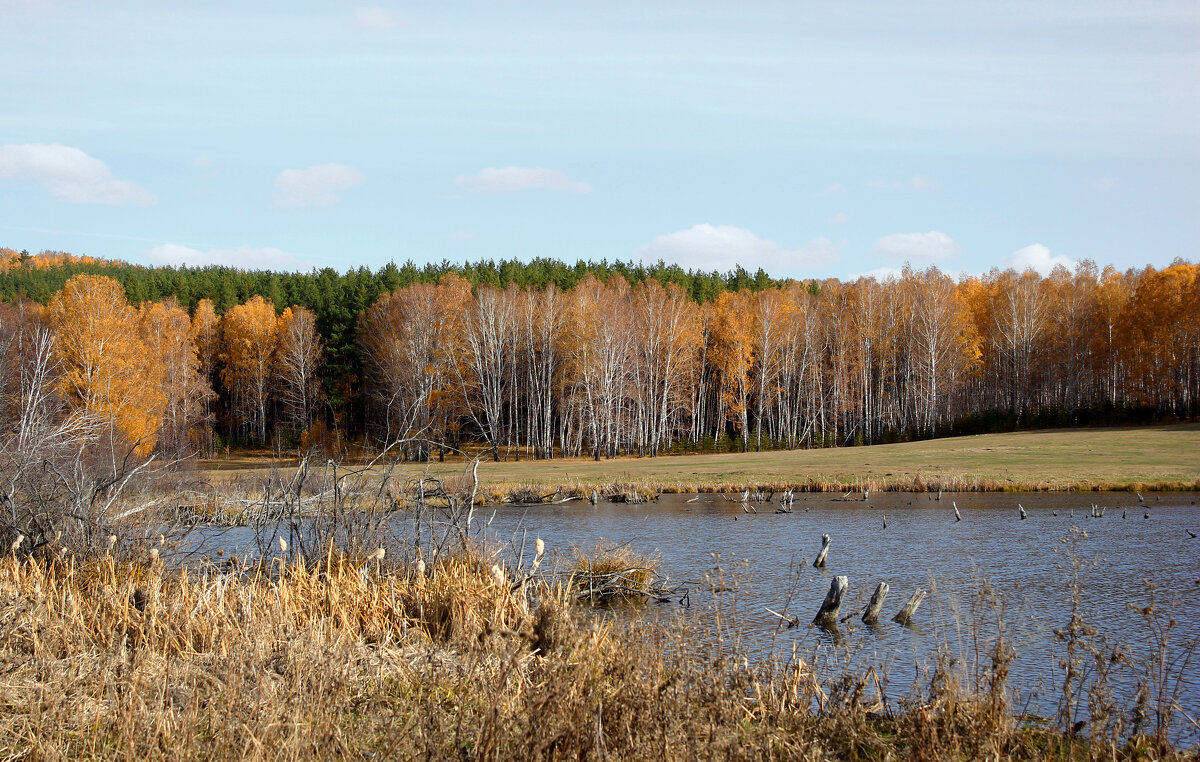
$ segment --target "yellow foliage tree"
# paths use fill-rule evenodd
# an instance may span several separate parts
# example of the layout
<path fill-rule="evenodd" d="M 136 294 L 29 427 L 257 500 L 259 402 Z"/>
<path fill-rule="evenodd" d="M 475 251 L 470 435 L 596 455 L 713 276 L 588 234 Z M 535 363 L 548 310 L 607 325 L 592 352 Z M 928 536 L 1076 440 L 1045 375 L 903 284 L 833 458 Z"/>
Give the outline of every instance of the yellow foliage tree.
<path fill-rule="evenodd" d="M 141 335 L 150 355 L 159 359 L 163 366 L 162 391 L 165 397 L 165 407 L 159 443 L 160 448 L 176 457 L 186 456 L 194 442 L 201 441 L 204 430 L 208 402 L 214 395 L 206 377 L 201 374 L 197 348 L 192 339 L 192 324 L 187 312 L 172 298 L 160 303 L 144 303 L 139 310 Z"/>
<path fill-rule="evenodd" d="M 267 404 L 274 380 L 275 354 L 279 341 L 279 327 L 273 302 L 256 295 L 245 303 L 229 309 L 221 319 L 221 345 L 220 358 L 224 363 L 221 375 L 224 385 L 230 392 L 239 423 L 258 442 L 266 442 Z"/>
<path fill-rule="evenodd" d="M 720 395 L 727 419 L 733 422 L 740 433 L 744 450 L 749 448 L 748 401 L 751 382 L 750 373 L 754 363 L 754 349 L 757 326 L 754 296 L 747 291 L 721 293 L 714 306 L 710 360 L 720 377 Z"/>
<path fill-rule="evenodd" d="M 103 421 L 126 438 L 140 457 L 146 457 L 155 446 L 167 399 L 163 391 L 164 367 L 161 357 L 151 352 L 140 336 L 137 311 L 128 304 L 122 287 L 113 279 L 101 276 L 79 275 L 72 278 L 49 302 L 49 319 L 55 331 L 55 355 L 63 371 L 59 387 L 66 397 Z"/>

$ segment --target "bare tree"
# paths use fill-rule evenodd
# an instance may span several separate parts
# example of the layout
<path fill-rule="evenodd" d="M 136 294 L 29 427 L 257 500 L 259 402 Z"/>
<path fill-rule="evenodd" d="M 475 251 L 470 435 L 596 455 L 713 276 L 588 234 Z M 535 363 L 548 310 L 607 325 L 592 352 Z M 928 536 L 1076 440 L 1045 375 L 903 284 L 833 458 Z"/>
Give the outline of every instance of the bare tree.
<path fill-rule="evenodd" d="M 279 319 L 279 341 L 276 351 L 276 361 L 279 373 L 280 399 L 283 409 L 284 420 L 297 432 L 303 432 L 310 427 L 321 398 L 321 390 L 319 370 L 323 362 L 323 348 L 317 328 L 315 315 L 304 306 L 294 306 L 285 310 Z"/>

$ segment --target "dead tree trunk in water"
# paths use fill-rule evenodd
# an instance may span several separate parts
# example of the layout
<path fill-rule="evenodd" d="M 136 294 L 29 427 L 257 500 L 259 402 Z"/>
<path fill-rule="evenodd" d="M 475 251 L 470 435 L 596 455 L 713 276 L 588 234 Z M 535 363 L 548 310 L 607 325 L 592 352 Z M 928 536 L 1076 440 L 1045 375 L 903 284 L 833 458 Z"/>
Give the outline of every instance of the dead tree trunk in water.
<path fill-rule="evenodd" d="M 862 616 L 862 621 L 866 624 L 875 624 L 878 620 L 880 611 L 890 589 L 889 585 L 884 582 L 880 582 L 872 595 L 867 607 Z"/>
<path fill-rule="evenodd" d="M 822 534 L 822 547 L 813 564 L 815 568 L 824 568 L 826 563 L 826 559 L 831 542 L 831 537 L 827 534 Z"/>
<path fill-rule="evenodd" d="M 897 615 L 892 620 L 901 624 L 909 624 L 916 612 L 926 594 L 925 590 L 917 589 Z"/>
<path fill-rule="evenodd" d="M 844 575 L 838 575 L 833 580 L 830 588 L 812 624 L 824 627 L 835 627 L 837 623 L 837 617 L 844 597 L 848 589 L 848 577 Z"/>

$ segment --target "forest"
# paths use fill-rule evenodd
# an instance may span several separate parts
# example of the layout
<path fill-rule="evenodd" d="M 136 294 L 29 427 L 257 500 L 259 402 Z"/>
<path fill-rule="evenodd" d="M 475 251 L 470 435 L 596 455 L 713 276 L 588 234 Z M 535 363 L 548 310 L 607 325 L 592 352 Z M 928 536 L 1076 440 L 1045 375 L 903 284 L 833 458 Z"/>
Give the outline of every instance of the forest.
<path fill-rule="evenodd" d="M 34 255 L 0 248 L 0 412 L 5 428 L 45 406 L 106 421 L 137 453 L 208 456 L 228 447 L 375 449 L 397 442 L 404 457 L 419 460 L 468 449 L 503 459 L 843 446 L 1047 426 L 1130 423 L 1196 418 L 1200 403 L 1200 266 L 1178 260 L 1166 269 L 1117 270 L 1085 261 L 1072 272 L 1060 267 L 1048 275 L 1007 270 L 957 278 L 932 266 L 885 280 L 778 280 L 763 272 L 697 273 L 671 265 L 502 261 L 283 273 L 216 267 L 144 267 L 53 251 Z"/>

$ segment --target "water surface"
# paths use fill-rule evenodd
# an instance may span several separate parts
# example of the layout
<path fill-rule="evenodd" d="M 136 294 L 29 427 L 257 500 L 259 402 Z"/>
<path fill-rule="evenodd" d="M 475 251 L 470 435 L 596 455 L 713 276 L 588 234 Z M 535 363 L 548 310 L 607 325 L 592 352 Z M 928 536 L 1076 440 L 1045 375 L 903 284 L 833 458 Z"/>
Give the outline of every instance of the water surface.
<path fill-rule="evenodd" d="M 1079 609 L 1101 637 L 1130 646 L 1136 659 L 1153 652 L 1152 639 L 1139 610 L 1150 601 L 1145 582 L 1157 585 L 1160 613 L 1172 606 L 1174 647 L 1200 637 L 1200 540 L 1189 537 L 1187 529 L 1200 532 L 1200 495 L 1192 493 L 1149 494 L 1144 505 L 1127 493 L 975 493 L 943 494 L 878 493 L 863 501 L 857 492 L 849 501 L 836 494 L 797 495 L 791 513 L 776 513 L 777 503 L 754 503 L 757 514 L 720 495 L 666 495 L 650 504 L 586 503 L 488 508 L 476 513 L 483 532 L 491 541 L 518 544 L 540 536 L 551 550 L 566 553 L 574 546 L 590 549 L 600 541 L 627 544 L 638 552 L 657 557 L 661 572 L 690 593 L 690 609 L 677 603 L 633 608 L 621 617 L 677 611 L 686 616 L 703 615 L 717 605 L 736 608 L 737 622 L 751 650 L 789 654 L 794 642 L 832 662 L 874 664 L 888 675 L 890 692 L 898 696 L 924 677 L 939 644 L 967 664 L 975 660 L 974 632 L 995 633 L 995 608 L 975 605 L 986 583 L 999 593 L 1006 636 L 1016 651 L 1011 683 L 1027 709 L 1051 713 L 1061 691 L 1063 646 L 1053 634 L 1071 621 L 1073 583 L 1072 553 L 1079 559 Z M 864 627 L 855 616 L 834 634 L 807 627 L 836 575 L 847 575 L 851 587 L 841 615 L 859 612 L 879 581 L 891 587 L 879 626 Z M 1180 704 L 1192 716 L 1200 715 L 1200 662 L 1183 679 Z M 917 587 L 931 592 L 910 627 L 890 620 Z M 224 534 L 219 542 L 231 552 L 247 551 L 253 535 L 245 531 Z M 719 564 L 737 590 L 716 594 L 705 581 Z M 811 567 L 825 533 L 833 538 L 825 569 Z M 801 619 L 801 626 L 780 631 L 779 620 L 767 608 Z M 1103 518 L 1090 517 L 1093 503 L 1106 508 Z M 1029 518 L 1021 521 L 1017 504 L 1024 505 Z M 956 522 L 952 503 L 956 503 L 963 520 Z"/>

